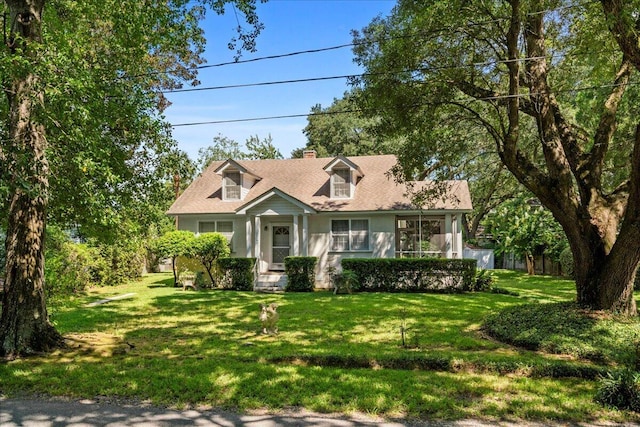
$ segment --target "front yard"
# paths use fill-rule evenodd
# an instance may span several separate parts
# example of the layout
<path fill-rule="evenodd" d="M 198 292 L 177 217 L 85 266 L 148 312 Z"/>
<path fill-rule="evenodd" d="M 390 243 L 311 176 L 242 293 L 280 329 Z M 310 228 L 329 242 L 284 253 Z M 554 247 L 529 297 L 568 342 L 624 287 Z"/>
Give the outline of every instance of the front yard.
<path fill-rule="evenodd" d="M 483 419 L 584 421 L 588 420 L 639 421 L 635 414 L 602 408 L 592 400 L 598 382 L 584 374 L 555 379 L 563 373 L 596 372 L 603 367 L 565 355 L 553 355 L 511 347 L 488 338 L 479 328 L 487 315 L 502 308 L 532 302 L 560 302 L 574 299 L 575 291 L 572 281 L 497 271 L 498 287 L 517 292 L 519 296 L 485 293 L 457 295 L 419 294 L 374 294 L 334 295 L 329 292 L 277 295 L 227 291 L 187 291 L 171 287 L 169 274 L 152 275 L 130 285 L 95 289 L 82 296 L 50 303 L 50 315 L 59 330 L 69 338 L 71 348 L 53 355 L 0 364 L 0 393 L 8 396 L 41 395 L 135 401 L 179 407 L 218 407 L 242 411 L 264 408 L 275 411 L 299 406 L 318 412 L 360 412 L 382 416 L 439 419 L 479 418 Z M 278 335 L 263 335 L 258 317 L 261 303 L 277 302 L 280 315 Z M 130 293 L 135 295 L 92 306 L 88 303 Z M 618 361 L 611 355 L 598 363 L 612 365 Z M 606 354 L 616 355 L 615 347 Z"/>

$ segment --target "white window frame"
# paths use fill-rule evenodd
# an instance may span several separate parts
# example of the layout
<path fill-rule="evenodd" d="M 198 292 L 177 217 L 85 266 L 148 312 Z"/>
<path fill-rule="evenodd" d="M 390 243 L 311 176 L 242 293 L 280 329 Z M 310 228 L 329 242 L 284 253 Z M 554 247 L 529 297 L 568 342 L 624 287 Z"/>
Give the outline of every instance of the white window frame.
<path fill-rule="evenodd" d="M 224 172 L 222 179 L 222 197 L 224 201 L 237 201 L 242 200 L 243 174 L 239 171 L 235 170 L 229 170 Z M 229 174 L 237 174 L 239 178 L 239 183 L 232 185 L 228 185 L 227 181 Z M 237 189 L 238 197 L 229 198 L 229 194 L 229 189 Z"/>
<path fill-rule="evenodd" d="M 234 253 L 233 242 L 233 238 L 235 230 L 235 222 L 232 220 L 213 220 L 209 221 L 198 221 L 198 234 L 206 233 L 217 232 L 223 235 L 227 239 L 230 250 Z M 219 223 L 230 223 L 232 227 L 231 232 L 225 231 L 219 231 Z M 214 231 L 201 231 L 201 224 L 214 224 Z"/>
<path fill-rule="evenodd" d="M 333 168 L 333 172 L 331 175 L 331 199 L 348 199 L 352 198 L 353 194 L 353 182 L 352 171 L 348 168 Z M 337 171 L 346 171 L 346 183 L 336 183 L 336 176 L 339 176 Z M 336 190 L 337 185 L 345 186 L 348 190 L 348 195 L 339 194 Z"/>
<path fill-rule="evenodd" d="M 330 236 L 330 252 L 371 252 L 371 230 L 370 225 L 371 223 L 369 218 L 335 218 L 331 219 L 329 232 Z M 334 221 L 348 221 L 348 229 L 346 233 L 348 237 L 346 249 L 338 249 L 334 244 L 334 237 L 346 235 L 344 233 L 334 234 L 333 227 Z M 367 221 L 366 240 L 366 248 L 353 249 L 354 244 L 354 240 L 358 231 L 353 230 L 352 221 Z"/>

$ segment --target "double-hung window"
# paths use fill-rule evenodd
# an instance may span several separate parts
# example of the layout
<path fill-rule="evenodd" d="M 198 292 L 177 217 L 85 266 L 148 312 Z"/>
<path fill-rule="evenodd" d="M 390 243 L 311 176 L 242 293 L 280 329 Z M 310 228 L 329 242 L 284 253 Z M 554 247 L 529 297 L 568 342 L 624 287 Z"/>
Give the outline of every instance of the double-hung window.
<path fill-rule="evenodd" d="M 198 223 L 198 233 L 204 233 L 217 232 L 223 235 L 227 239 L 230 248 L 233 253 L 233 247 L 232 243 L 233 235 L 233 221 L 229 220 L 221 220 L 219 221 L 202 221 Z"/>
<path fill-rule="evenodd" d="M 365 251 L 369 250 L 369 223 L 368 219 L 340 219 L 331 221 L 331 251 Z"/>
<path fill-rule="evenodd" d="M 240 172 L 236 171 L 228 171 L 224 173 L 223 182 L 223 200 L 241 200 L 241 176 Z"/>
<path fill-rule="evenodd" d="M 351 170 L 344 168 L 339 169 L 334 169 L 332 177 L 332 198 L 351 198 Z"/>

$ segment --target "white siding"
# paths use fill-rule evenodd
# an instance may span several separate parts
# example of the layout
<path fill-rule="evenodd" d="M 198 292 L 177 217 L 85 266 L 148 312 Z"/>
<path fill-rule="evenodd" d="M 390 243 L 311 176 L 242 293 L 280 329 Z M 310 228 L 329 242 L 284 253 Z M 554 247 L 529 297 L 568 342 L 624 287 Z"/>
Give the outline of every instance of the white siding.
<path fill-rule="evenodd" d="M 243 174 L 241 193 L 241 199 L 244 200 L 247 194 L 251 188 L 252 188 L 256 181 L 254 177 L 250 175 L 246 174 Z"/>
<path fill-rule="evenodd" d="M 246 225 L 244 217 L 225 215 L 204 214 L 202 215 L 198 215 L 180 216 L 178 222 L 178 229 L 191 231 L 198 234 L 198 223 L 202 221 L 206 222 L 213 221 L 233 221 L 233 250 L 232 257 L 246 257 Z"/>
<path fill-rule="evenodd" d="M 394 257 L 395 249 L 395 214 L 370 214 L 354 213 L 350 215 L 317 215 L 309 217 L 309 256 L 318 257 L 318 266 L 316 272 L 316 287 L 326 287 L 330 286 L 327 275 L 327 267 L 334 267 L 339 269 L 341 260 L 345 258 L 389 258 Z M 330 252 L 330 232 L 332 219 L 348 219 L 351 218 L 369 219 L 370 241 L 370 250 L 353 252 Z"/>

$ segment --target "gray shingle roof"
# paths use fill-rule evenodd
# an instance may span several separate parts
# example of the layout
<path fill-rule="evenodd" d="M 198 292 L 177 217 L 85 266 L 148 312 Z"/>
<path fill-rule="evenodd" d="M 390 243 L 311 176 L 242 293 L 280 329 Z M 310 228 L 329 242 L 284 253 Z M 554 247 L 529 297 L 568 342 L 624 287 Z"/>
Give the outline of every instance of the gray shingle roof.
<path fill-rule="evenodd" d="M 354 197 L 350 199 L 330 199 L 330 176 L 323 169 L 333 158 L 315 158 L 272 160 L 242 160 L 236 162 L 262 179 L 256 182 L 242 201 L 222 201 L 222 177 L 215 172 L 224 162 L 213 162 L 185 191 L 173 204 L 167 213 L 171 215 L 215 213 L 234 213 L 238 209 L 275 188 L 318 211 L 334 211 L 343 212 L 413 210 L 420 209 L 412 204 L 405 185 L 396 183 L 388 173 L 397 161 L 394 155 L 347 157 L 357 166 L 364 176 L 357 181 Z M 444 190 L 423 205 L 423 209 L 471 211 L 472 206 L 467 181 L 447 181 L 440 184 Z M 416 188 L 435 184 L 430 182 L 414 182 Z"/>

